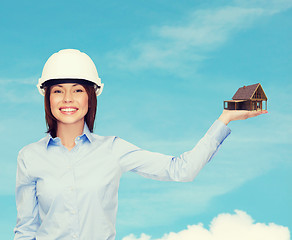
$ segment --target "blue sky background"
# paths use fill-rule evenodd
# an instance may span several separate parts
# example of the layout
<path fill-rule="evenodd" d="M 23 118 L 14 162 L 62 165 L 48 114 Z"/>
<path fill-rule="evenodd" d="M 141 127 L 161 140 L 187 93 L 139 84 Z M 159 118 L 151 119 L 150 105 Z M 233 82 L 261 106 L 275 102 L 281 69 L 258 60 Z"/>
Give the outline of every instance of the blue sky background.
<path fill-rule="evenodd" d="M 176 155 L 191 149 L 223 111 L 223 100 L 229 100 L 239 87 L 260 82 L 268 98 L 268 114 L 244 121 L 230 122 L 231 133 L 216 156 L 202 171 L 193 183 L 178 183 L 153 181 L 131 173 L 125 174 L 121 181 L 119 195 L 119 207 L 117 219 L 117 240 L 131 234 L 138 236 L 143 232 L 155 238 L 162 237 L 165 233 L 182 231 L 188 225 L 203 223 L 207 228 L 213 218 L 222 213 L 233 213 L 235 209 L 246 211 L 256 222 L 273 223 L 292 229 L 291 159 L 292 85 L 291 79 L 292 73 L 292 1 L 288 0 L 170 1 L 162 0 L 132 1 L 50 1 L 45 3 L 38 1 L 17 1 L 3 2 L 0 9 L 0 47 L 1 51 L 0 64 L 0 144 L 1 148 L 0 169 L 0 239 L 12 239 L 16 217 L 14 194 L 17 153 L 22 147 L 45 136 L 43 98 L 35 87 L 45 62 L 50 55 L 64 48 L 75 48 L 87 53 L 96 64 L 100 76 L 105 85 L 103 93 L 98 99 L 98 110 L 95 132 L 101 135 L 117 135 L 147 150 Z"/>

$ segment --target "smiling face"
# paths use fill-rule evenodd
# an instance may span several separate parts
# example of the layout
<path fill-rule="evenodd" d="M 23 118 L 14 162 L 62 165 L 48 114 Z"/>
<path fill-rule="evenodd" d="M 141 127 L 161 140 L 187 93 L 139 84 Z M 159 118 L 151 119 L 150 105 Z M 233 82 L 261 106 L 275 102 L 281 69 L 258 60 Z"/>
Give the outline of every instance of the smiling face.
<path fill-rule="evenodd" d="M 51 87 L 50 92 L 50 103 L 51 111 L 53 115 L 57 120 L 57 124 L 77 124 L 84 123 L 84 118 L 88 111 L 88 95 L 85 89 L 82 85 L 74 83 L 66 83 L 64 84 L 58 84 Z"/>

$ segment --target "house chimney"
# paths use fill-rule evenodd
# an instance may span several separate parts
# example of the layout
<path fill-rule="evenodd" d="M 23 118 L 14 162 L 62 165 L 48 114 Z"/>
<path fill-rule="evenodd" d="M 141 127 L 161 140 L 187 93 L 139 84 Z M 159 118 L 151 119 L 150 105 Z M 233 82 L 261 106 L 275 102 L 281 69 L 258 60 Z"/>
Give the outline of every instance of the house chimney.
<path fill-rule="evenodd" d="M 245 89 L 246 88 L 245 84 L 243 88 Z"/>

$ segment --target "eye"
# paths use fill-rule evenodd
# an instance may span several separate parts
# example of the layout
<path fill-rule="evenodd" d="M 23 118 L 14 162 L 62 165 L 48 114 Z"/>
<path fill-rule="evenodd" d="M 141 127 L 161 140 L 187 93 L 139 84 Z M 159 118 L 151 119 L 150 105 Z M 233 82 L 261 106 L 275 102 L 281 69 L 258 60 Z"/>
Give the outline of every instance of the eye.
<path fill-rule="evenodd" d="M 84 92 L 84 90 L 82 89 L 76 89 L 75 92 L 81 93 L 79 92 Z"/>
<path fill-rule="evenodd" d="M 54 90 L 53 89 L 53 93 L 61 93 L 61 90 L 56 90 L 58 89 Z"/>

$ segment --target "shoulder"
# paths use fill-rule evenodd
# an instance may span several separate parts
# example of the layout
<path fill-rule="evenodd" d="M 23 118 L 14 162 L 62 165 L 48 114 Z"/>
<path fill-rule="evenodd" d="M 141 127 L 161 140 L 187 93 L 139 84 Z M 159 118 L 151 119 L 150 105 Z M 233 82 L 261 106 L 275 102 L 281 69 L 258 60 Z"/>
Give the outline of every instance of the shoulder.
<path fill-rule="evenodd" d="M 123 149 L 127 149 L 135 146 L 127 141 L 117 136 L 101 136 L 93 133 L 91 134 L 94 143 L 100 146 L 103 145 L 108 147 L 112 150 Z"/>
<path fill-rule="evenodd" d="M 89 141 L 90 139 L 91 144 L 90 144 L 93 149 L 107 149 L 107 151 L 111 149 L 112 147 L 113 141 L 114 143 L 115 136 L 103 136 L 93 133 L 91 133 L 90 136 Z"/>
<path fill-rule="evenodd" d="M 103 136 L 93 133 L 91 133 L 92 140 L 93 142 L 98 144 L 109 143 L 113 142 L 116 137 L 117 136 Z"/>
<path fill-rule="evenodd" d="M 23 147 L 19 152 L 19 156 L 24 156 L 36 153 L 42 151 L 40 152 L 44 152 L 46 149 L 49 138 L 48 136 L 41 138 L 40 140 L 29 144 Z"/>
<path fill-rule="evenodd" d="M 119 143 L 128 143 L 127 141 L 117 136 L 103 136 L 93 133 L 91 133 L 91 135 L 93 139 L 94 142 L 107 143 L 112 143 L 110 144 Z"/>

